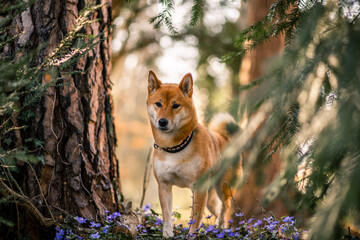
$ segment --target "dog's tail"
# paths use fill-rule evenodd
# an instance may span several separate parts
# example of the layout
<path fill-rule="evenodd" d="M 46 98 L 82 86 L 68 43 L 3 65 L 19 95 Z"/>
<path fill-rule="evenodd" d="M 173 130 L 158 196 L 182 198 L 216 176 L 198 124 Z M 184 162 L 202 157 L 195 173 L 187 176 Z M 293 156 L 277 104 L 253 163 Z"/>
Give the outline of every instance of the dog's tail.
<path fill-rule="evenodd" d="M 239 131 L 239 126 L 231 115 L 227 113 L 217 113 L 211 120 L 208 126 L 209 130 L 216 132 L 220 134 L 226 138 L 229 138 Z"/>

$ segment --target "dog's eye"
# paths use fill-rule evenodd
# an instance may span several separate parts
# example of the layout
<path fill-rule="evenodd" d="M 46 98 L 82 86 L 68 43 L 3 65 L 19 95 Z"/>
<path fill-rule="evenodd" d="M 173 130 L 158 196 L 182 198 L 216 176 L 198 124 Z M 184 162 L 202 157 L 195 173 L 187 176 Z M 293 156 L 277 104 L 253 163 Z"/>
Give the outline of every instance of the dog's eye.
<path fill-rule="evenodd" d="M 180 106 L 180 105 L 175 103 L 175 104 L 172 105 L 172 108 L 175 109 L 179 108 Z"/>
<path fill-rule="evenodd" d="M 160 108 L 162 107 L 162 106 L 161 102 L 156 102 L 155 105 Z"/>

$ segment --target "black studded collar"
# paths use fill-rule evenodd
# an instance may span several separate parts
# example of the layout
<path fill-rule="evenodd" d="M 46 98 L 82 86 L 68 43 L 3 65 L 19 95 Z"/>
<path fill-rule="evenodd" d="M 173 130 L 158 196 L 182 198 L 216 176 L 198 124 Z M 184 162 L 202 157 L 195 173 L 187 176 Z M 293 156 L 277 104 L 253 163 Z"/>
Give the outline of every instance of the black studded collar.
<path fill-rule="evenodd" d="M 187 147 L 191 140 L 193 136 L 194 132 L 194 130 L 193 130 L 190 135 L 189 135 L 178 145 L 172 147 L 164 148 L 161 147 L 155 143 L 154 144 L 154 148 L 157 149 L 159 148 L 169 153 L 175 153 L 179 152 Z"/>

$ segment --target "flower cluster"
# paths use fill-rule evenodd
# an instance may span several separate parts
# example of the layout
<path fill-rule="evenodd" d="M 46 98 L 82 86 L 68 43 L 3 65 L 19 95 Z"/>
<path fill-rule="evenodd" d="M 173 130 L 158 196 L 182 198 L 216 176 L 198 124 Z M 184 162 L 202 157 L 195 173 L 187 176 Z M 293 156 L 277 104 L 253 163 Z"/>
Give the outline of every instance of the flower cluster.
<path fill-rule="evenodd" d="M 300 239 L 301 231 L 295 227 L 296 223 L 294 217 L 287 216 L 277 220 L 274 216 L 267 216 L 260 219 L 253 219 L 255 218 L 246 219 L 243 213 L 235 213 L 236 217 L 240 218 L 241 222 L 236 222 L 231 219 L 228 221 L 230 228 L 223 229 L 216 225 L 206 224 L 213 215 L 206 216 L 203 222 L 194 234 L 189 234 L 190 226 L 197 222 L 191 218 L 186 225 L 178 224 L 174 225 L 174 239 L 187 239 L 190 237 L 193 239 L 264 239 Z M 72 226 L 65 229 L 56 226 L 56 233 L 55 240 L 70 239 L 118 239 L 122 238 L 129 239 L 133 237 L 125 236 L 124 233 L 114 233 L 113 228 L 116 226 L 125 226 L 120 222 L 121 214 L 117 212 L 111 213 L 107 212 L 107 216 L 100 222 L 91 221 L 81 217 L 74 217 L 67 222 L 66 226 Z M 159 214 L 152 210 L 150 205 L 146 205 L 143 209 L 145 213 L 145 221 L 143 225 L 137 225 L 136 230 L 137 235 L 136 238 L 143 239 L 151 239 L 162 238 L 162 233 L 163 221 L 159 218 Z M 174 211 L 173 218 L 181 219 L 180 213 Z"/>
<path fill-rule="evenodd" d="M 123 233 L 112 234 L 111 230 L 116 226 L 121 225 L 120 220 L 121 215 L 118 211 L 110 214 L 107 210 L 106 213 L 106 218 L 101 222 L 99 222 L 88 220 L 82 217 L 70 217 L 66 218 L 62 227 L 58 226 L 54 229 L 56 230 L 55 240 L 72 239 L 118 239 Z"/>
<path fill-rule="evenodd" d="M 190 237 L 194 239 L 263 239 L 300 239 L 301 232 L 296 226 L 294 217 L 284 217 L 280 219 L 277 219 L 273 216 L 265 217 L 261 219 L 253 219 L 255 218 L 245 219 L 243 212 L 235 213 L 235 217 L 240 217 L 241 221 L 235 226 L 235 222 L 231 218 L 228 222 L 230 227 L 226 229 L 223 229 L 216 225 L 206 224 L 201 224 L 194 234 L 189 234 L 189 227 L 197 221 L 191 219 L 188 221 L 187 226 L 183 226 L 183 224 L 178 224 L 174 226 L 174 239 L 187 239 Z M 138 225 L 137 230 L 137 238 L 142 239 L 153 239 L 162 236 L 162 220 L 160 219 L 158 214 L 151 210 L 151 213 L 146 213 L 146 221 L 144 225 Z M 205 217 L 204 222 L 205 222 L 213 216 L 211 215 Z M 172 216 L 179 215 L 176 212 Z M 151 209 L 147 209 L 148 212 Z"/>

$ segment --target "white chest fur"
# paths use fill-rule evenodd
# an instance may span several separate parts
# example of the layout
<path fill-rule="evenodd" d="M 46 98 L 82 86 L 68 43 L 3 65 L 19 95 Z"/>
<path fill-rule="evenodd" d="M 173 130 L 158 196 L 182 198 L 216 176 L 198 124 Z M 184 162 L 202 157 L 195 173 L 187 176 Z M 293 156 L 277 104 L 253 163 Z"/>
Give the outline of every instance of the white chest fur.
<path fill-rule="evenodd" d="M 159 181 L 167 183 L 181 187 L 187 187 L 191 188 L 194 183 L 196 182 L 200 172 L 201 164 L 202 159 L 198 155 L 192 156 L 189 152 L 190 148 L 187 148 L 177 153 L 165 153 L 165 158 L 161 160 L 155 156 L 154 159 L 154 171 Z"/>

